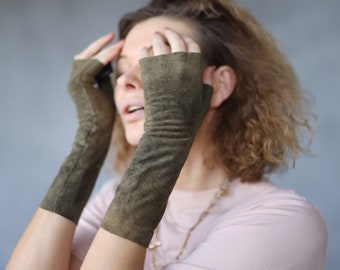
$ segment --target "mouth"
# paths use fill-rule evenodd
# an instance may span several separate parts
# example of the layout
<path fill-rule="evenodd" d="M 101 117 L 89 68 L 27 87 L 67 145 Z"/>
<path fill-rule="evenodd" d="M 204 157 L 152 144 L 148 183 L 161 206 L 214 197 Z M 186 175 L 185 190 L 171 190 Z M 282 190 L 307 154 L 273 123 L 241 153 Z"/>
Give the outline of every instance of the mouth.
<path fill-rule="evenodd" d="M 129 114 L 142 110 L 144 110 L 144 107 L 143 106 L 135 105 L 131 105 L 127 107 L 125 111 L 128 115 Z"/>
<path fill-rule="evenodd" d="M 144 118 L 144 105 L 141 101 L 137 100 L 129 100 L 122 107 L 123 108 L 121 112 L 122 119 L 126 122 L 132 122 L 139 121 Z"/>

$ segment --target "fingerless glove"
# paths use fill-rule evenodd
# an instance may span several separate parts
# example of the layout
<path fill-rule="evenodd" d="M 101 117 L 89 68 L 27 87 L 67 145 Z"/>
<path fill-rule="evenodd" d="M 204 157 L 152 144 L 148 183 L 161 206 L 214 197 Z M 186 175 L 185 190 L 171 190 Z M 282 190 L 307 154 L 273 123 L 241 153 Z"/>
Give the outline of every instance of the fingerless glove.
<path fill-rule="evenodd" d="M 202 69 L 201 54 L 181 52 L 145 58 L 140 60 L 142 80 L 145 102 L 145 114 L 144 133 L 140 141 L 134 157 L 117 190 L 115 197 L 110 205 L 102 223 L 101 227 L 112 233 L 147 247 L 150 241 L 154 231 L 163 215 L 169 196 L 174 186 L 191 148 L 195 136 L 208 110 L 212 93 L 212 87 L 202 83 Z"/>
<path fill-rule="evenodd" d="M 88 59 L 84 60 L 74 60 L 73 69 L 68 87 L 69 92 L 76 106 L 79 121 L 79 125 L 70 155 L 66 159 L 62 165 L 57 175 L 40 205 L 41 208 L 54 212 L 76 223 L 78 222 L 81 213 L 90 195 L 106 155 L 110 142 L 115 113 L 114 103 L 112 97 L 112 88 L 108 76 L 98 77 L 101 90 L 95 87 L 96 81 L 95 76 L 105 67 L 97 60 Z"/>

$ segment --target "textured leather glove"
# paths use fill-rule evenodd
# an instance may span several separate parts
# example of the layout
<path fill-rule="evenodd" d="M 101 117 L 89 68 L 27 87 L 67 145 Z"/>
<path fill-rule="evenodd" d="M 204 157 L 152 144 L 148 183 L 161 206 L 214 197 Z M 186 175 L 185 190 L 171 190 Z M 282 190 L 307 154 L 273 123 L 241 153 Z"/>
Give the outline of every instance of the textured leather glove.
<path fill-rule="evenodd" d="M 191 148 L 195 136 L 208 110 L 212 93 L 212 87 L 202 83 L 202 71 L 201 54 L 195 53 L 178 52 L 170 54 L 144 58 L 140 60 L 142 80 L 145 102 L 145 114 L 144 133 L 140 141 L 134 157 L 130 166 L 123 177 L 122 181 L 117 190 L 116 195 L 109 207 L 101 226 L 104 229 L 112 233 L 147 247 L 152 237 L 154 231 L 163 215 L 169 196 L 174 186 Z"/>
<path fill-rule="evenodd" d="M 114 102 L 112 97 L 113 93 L 111 84 L 108 75 L 110 72 L 109 66 L 104 67 L 98 60 L 90 59 L 83 60 L 75 60 L 73 64 L 73 69 L 68 87 L 69 92 L 75 104 L 77 110 L 79 125 L 74 143 L 71 152 L 62 165 L 57 176 L 54 180 L 40 206 L 44 209 L 54 212 L 76 223 L 78 222 L 81 213 L 90 195 L 106 155 L 110 142 L 115 114 Z M 95 87 L 96 79 L 100 89 Z"/>

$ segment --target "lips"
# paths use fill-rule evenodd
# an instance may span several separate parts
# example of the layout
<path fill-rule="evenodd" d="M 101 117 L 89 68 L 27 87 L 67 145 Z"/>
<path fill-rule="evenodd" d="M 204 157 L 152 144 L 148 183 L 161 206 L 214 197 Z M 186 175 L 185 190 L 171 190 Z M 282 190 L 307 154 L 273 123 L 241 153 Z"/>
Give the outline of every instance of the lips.
<path fill-rule="evenodd" d="M 136 121 L 140 120 L 144 118 L 144 102 L 138 99 L 127 99 L 123 101 L 119 107 L 121 109 L 119 110 L 123 121 L 130 122 Z"/>

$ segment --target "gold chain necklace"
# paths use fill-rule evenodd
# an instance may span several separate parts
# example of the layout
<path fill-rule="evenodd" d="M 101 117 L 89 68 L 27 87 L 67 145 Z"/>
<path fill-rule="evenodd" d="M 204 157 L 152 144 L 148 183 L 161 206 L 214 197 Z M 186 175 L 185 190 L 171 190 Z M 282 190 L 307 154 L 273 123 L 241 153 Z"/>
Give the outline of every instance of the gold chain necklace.
<path fill-rule="evenodd" d="M 177 256 L 176 257 L 176 261 L 179 261 L 185 250 L 187 246 L 192 233 L 210 212 L 211 209 L 216 205 L 220 198 L 226 195 L 228 191 L 230 184 L 229 180 L 225 180 L 218 191 L 217 191 L 207 207 L 200 215 L 198 219 L 194 225 L 188 230 L 187 234 L 181 249 Z M 152 269 L 157 270 L 156 262 L 156 258 L 154 250 L 163 244 L 162 243 L 162 242 L 159 238 L 159 227 L 157 227 L 154 233 L 156 240 L 155 242 L 151 243 L 150 244 L 148 248 L 149 250 L 153 251 L 153 253 L 151 259 L 151 263 Z"/>

